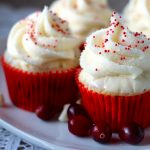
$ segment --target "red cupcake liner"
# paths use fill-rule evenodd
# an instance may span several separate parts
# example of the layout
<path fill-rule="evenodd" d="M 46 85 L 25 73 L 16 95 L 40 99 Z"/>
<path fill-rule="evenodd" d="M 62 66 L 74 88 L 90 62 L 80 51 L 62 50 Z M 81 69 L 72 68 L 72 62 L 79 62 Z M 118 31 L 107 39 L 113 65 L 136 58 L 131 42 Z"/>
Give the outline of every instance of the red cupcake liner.
<path fill-rule="evenodd" d="M 80 72 L 79 70 L 76 77 L 76 79 L 81 95 L 82 99 L 82 103 L 85 108 L 89 114 L 94 123 L 99 124 L 104 123 L 108 123 L 111 127 L 114 132 L 117 132 L 122 124 L 129 122 L 135 122 L 142 126 L 144 128 L 146 128 L 150 126 L 150 92 L 147 92 L 139 95 L 131 96 L 114 96 L 101 94 L 88 89 L 88 88 L 84 86 L 84 84 L 79 81 L 78 76 Z"/>
<path fill-rule="evenodd" d="M 4 58 L 2 58 L 2 63 L 7 83 L 9 92 L 10 98 L 14 105 L 25 110 L 34 112 L 39 106 L 44 105 L 48 106 L 51 110 L 55 111 L 59 111 L 63 108 L 64 104 L 76 101 L 78 97 L 78 89 L 75 80 L 75 73 L 76 69 L 70 69 L 65 71 L 61 71 L 44 73 L 30 73 L 13 67 L 6 62 Z"/>

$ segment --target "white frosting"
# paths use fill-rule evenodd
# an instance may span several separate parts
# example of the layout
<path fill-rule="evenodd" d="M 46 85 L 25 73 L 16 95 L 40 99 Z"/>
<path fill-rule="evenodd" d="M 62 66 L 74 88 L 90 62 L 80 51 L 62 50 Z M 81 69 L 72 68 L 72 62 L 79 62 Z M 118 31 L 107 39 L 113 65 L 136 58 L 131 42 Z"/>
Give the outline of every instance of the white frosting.
<path fill-rule="evenodd" d="M 49 71 L 50 70 L 67 69 L 78 66 L 78 59 L 80 54 L 79 49 L 79 41 L 71 36 L 69 31 L 67 22 L 59 18 L 54 14 L 48 10 L 48 7 L 45 7 L 43 11 L 44 12 L 38 12 L 31 15 L 25 19 L 20 21 L 14 25 L 8 37 L 7 50 L 5 54 L 5 58 L 7 62 L 16 67 L 26 71 L 41 72 Z"/>
<path fill-rule="evenodd" d="M 61 17 L 69 22 L 70 28 L 73 34 L 78 37 L 84 38 L 91 33 L 91 32 L 101 28 L 107 27 L 109 23 L 109 19 L 111 15 L 111 11 L 112 12 L 108 6 L 107 1 L 108 0 L 57 0 L 57 1 L 53 3 L 53 5 L 49 8 L 51 9 L 55 12 Z"/>
<path fill-rule="evenodd" d="M 150 37 L 150 0 L 130 0 L 129 4 L 126 7 L 124 11 L 124 16 L 127 21 L 128 25 L 129 28 L 133 31 L 142 32 L 149 37 Z"/>
<path fill-rule="evenodd" d="M 124 26 L 124 22 L 119 15 L 114 12 L 111 18 L 111 24 L 109 28 L 100 30 L 94 33 L 87 38 L 86 46 L 85 50 L 81 53 L 80 63 L 82 70 L 79 77 L 80 81 L 84 83 L 89 89 L 93 89 L 99 92 L 110 94 L 119 95 L 130 95 L 139 93 L 143 93 L 143 91 L 150 89 L 150 62 L 149 64 L 150 56 L 150 40 L 146 38 L 146 36 L 136 32 L 134 33 L 130 32 L 127 27 Z"/>

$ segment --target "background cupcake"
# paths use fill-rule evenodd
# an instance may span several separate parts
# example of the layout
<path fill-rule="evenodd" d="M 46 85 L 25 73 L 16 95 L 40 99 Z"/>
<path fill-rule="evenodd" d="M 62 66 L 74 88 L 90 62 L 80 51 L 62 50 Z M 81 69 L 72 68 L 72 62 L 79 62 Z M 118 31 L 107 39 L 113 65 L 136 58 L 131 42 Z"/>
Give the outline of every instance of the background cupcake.
<path fill-rule="evenodd" d="M 149 62 L 150 56 L 150 41 L 143 35 L 137 32 L 133 33 L 129 31 L 127 27 L 124 26 L 124 22 L 119 15 L 114 12 L 111 18 L 111 25 L 109 28 L 100 30 L 92 34 L 87 38 L 85 50 L 82 52 L 80 60 L 81 70 L 77 76 L 77 80 L 82 97 L 82 102 L 84 106 L 93 120 L 96 124 L 101 123 L 107 123 L 111 125 L 113 131 L 117 131 L 122 124 L 128 122 L 134 121 L 140 124 L 142 126 L 147 128 L 150 124 L 150 115 L 149 111 L 150 107 L 150 103 L 149 99 L 150 95 L 150 66 Z"/>
<path fill-rule="evenodd" d="M 130 30 L 137 32 L 135 31 L 142 32 L 149 37 L 150 37 L 150 25 L 149 27 L 150 23 L 150 1 L 148 0 L 130 0 L 128 5 L 126 7 L 124 11 L 124 16 L 127 21 L 128 26 Z"/>
<path fill-rule="evenodd" d="M 58 1 L 54 2 L 50 8 L 51 9 L 55 12 L 61 17 L 69 22 L 69 26 L 74 36 L 79 37 L 84 40 L 89 33 L 98 29 L 106 27 L 109 25 L 109 19 L 111 15 L 111 11 L 109 7 L 108 6 L 107 0 L 56 0 Z"/>
<path fill-rule="evenodd" d="M 37 12 L 22 20 L 15 24 L 11 30 L 8 39 L 7 46 L 7 50 L 4 55 L 3 60 L 3 66 L 5 73 L 9 91 L 10 97 L 13 103 L 17 106 L 24 109 L 31 111 L 35 111 L 39 105 L 44 105 L 49 106 L 50 109 L 57 111 L 61 109 L 65 103 L 71 102 L 76 100 L 78 93 L 74 78 L 74 74 L 75 70 L 78 65 L 79 54 L 79 41 L 71 36 L 66 21 L 59 18 L 54 14 L 48 10 L 48 7 L 45 7 L 43 12 Z"/>

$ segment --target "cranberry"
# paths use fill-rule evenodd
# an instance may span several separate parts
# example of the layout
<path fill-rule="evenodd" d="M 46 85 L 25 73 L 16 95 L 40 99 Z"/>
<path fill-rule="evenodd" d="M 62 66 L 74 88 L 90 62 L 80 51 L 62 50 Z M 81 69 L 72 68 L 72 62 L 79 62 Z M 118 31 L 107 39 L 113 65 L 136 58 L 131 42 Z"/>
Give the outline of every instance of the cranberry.
<path fill-rule="evenodd" d="M 77 136 L 84 137 L 89 135 L 89 131 L 91 127 L 91 123 L 85 116 L 81 115 L 77 116 L 75 116 L 70 119 L 69 118 L 68 124 L 68 128 L 71 133 Z"/>
<path fill-rule="evenodd" d="M 43 105 L 37 108 L 35 113 L 36 113 L 37 116 L 41 119 L 45 121 L 50 121 L 48 120 L 52 119 L 53 116 L 54 118 L 55 113 L 52 111 L 51 111 L 49 107 Z"/>
<path fill-rule="evenodd" d="M 142 127 L 141 127 L 136 123 L 129 123 L 124 125 L 120 128 L 119 133 L 119 135 L 121 139 L 127 143 L 132 144 L 137 144 L 141 142 L 143 140 L 144 136 L 144 131 Z"/>
<path fill-rule="evenodd" d="M 79 46 L 81 53 L 84 49 L 85 48 L 84 44 L 85 46 L 84 42 L 80 45 L 80 48 Z"/>
<path fill-rule="evenodd" d="M 82 115 L 88 118 L 89 118 L 88 114 L 87 113 L 83 107 L 83 106 L 79 104 L 74 103 L 70 105 L 67 112 L 68 118 L 71 118 L 78 115 Z"/>
<path fill-rule="evenodd" d="M 98 125 L 93 125 L 92 129 L 91 130 L 91 135 L 94 140 L 98 142 L 103 144 L 108 143 L 111 139 L 112 135 L 112 131 L 109 125 L 105 124 L 101 124 L 103 125 L 100 125 L 96 126 Z"/>

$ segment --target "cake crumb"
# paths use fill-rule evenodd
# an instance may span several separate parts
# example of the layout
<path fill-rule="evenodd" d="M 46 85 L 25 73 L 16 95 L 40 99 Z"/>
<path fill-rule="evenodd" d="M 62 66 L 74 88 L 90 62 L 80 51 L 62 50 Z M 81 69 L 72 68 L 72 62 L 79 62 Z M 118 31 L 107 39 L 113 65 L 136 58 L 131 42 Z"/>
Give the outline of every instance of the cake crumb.
<path fill-rule="evenodd" d="M 63 109 L 58 118 L 59 121 L 62 122 L 67 122 L 68 120 L 67 111 L 70 105 L 71 104 L 67 104 L 65 105 L 64 105 Z M 81 99 L 77 100 L 76 104 L 77 102 L 77 104 L 81 104 L 81 100 L 79 100 Z"/>
<path fill-rule="evenodd" d="M 68 107 L 69 109 L 70 104 L 65 104 L 67 105 L 64 105 L 63 109 L 58 119 L 60 122 L 67 122 L 68 120 L 67 113 Z"/>
<path fill-rule="evenodd" d="M 4 99 L 2 94 L 0 92 L 0 107 L 3 107 L 4 105 Z"/>
<path fill-rule="evenodd" d="M 80 104 L 81 104 L 81 99 L 78 99 L 80 100 L 76 100 L 78 101 L 75 103 Z"/>

